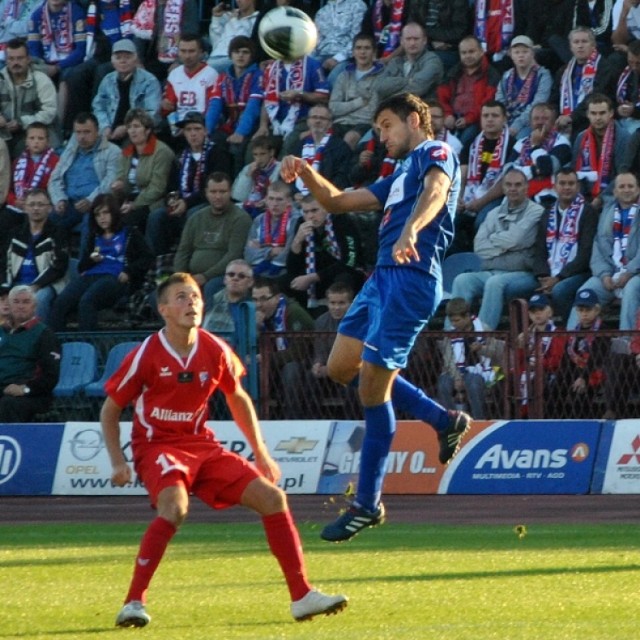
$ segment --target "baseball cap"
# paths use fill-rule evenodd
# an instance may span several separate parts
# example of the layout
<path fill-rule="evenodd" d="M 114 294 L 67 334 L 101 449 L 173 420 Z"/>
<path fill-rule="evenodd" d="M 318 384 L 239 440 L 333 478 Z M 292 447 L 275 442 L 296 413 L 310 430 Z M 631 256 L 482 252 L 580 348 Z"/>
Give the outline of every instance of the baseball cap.
<path fill-rule="evenodd" d="M 523 35 L 520 35 L 515 37 L 511 40 L 510 47 L 520 45 L 525 46 L 532 49 L 534 48 L 534 44 L 532 40 L 527 36 Z"/>
<path fill-rule="evenodd" d="M 539 294 L 539 293 L 531 296 L 528 302 L 529 309 L 541 309 L 551 305 L 548 297 L 544 294 Z"/>
<path fill-rule="evenodd" d="M 579 306 L 583 307 L 592 308 L 600 303 L 599 299 L 596 293 L 593 289 L 582 289 L 577 292 L 574 303 L 574 306 Z"/>
<path fill-rule="evenodd" d="M 136 47 L 132 40 L 128 39 L 121 39 L 114 43 L 112 47 L 112 53 L 125 52 L 134 54 L 137 53 Z"/>
<path fill-rule="evenodd" d="M 195 111 L 191 111 L 186 113 L 182 119 L 175 125 L 180 128 L 181 128 L 189 124 L 197 124 L 205 126 L 205 119 L 203 114 L 199 112 Z"/>

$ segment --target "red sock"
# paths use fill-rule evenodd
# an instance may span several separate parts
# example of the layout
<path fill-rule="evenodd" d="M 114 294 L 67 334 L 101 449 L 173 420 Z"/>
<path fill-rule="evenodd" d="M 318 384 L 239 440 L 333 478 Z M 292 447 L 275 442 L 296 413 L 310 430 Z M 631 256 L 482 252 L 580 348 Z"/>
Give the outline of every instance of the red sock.
<path fill-rule="evenodd" d="M 298 600 L 305 596 L 312 588 L 307 579 L 302 547 L 297 528 L 289 511 L 285 511 L 261 517 L 270 549 L 278 561 L 285 577 L 292 601 Z"/>
<path fill-rule="evenodd" d="M 147 591 L 151 580 L 163 556 L 168 544 L 176 532 L 176 527 L 167 520 L 161 517 L 156 517 L 150 524 L 141 541 L 132 579 L 125 603 L 135 600 L 145 603 Z"/>

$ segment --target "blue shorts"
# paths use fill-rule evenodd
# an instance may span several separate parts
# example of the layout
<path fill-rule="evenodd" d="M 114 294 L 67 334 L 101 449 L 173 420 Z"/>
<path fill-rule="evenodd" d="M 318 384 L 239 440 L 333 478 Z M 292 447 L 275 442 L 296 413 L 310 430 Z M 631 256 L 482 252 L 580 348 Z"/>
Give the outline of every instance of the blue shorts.
<path fill-rule="evenodd" d="M 406 368 L 409 354 L 418 335 L 430 318 L 437 307 L 442 297 L 441 283 L 424 271 L 409 267 L 377 267 L 355 299 L 339 326 L 339 333 L 359 340 L 363 342 L 363 360 L 390 370 Z"/>

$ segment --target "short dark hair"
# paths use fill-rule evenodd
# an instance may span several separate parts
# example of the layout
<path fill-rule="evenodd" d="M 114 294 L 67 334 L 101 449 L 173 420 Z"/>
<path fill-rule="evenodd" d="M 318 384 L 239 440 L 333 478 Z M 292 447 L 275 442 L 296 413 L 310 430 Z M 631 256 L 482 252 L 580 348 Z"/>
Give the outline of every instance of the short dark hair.
<path fill-rule="evenodd" d="M 352 301 L 354 297 L 354 291 L 352 287 L 347 283 L 343 281 L 336 281 L 331 284 L 325 291 L 326 294 L 346 294 Z"/>
<path fill-rule="evenodd" d="M 375 52 L 377 45 L 374 35 L 364 32 L 360 32 L 354 37 L 352 42 L 352 46 L 355 46 L 356 42 L 365 40 L 369 42 L 372 46 Z"/>
<path fill-rule="evenodd" d="M 560 175 L 568 176 L 569 175 L 575 175 L 577 180 L 577 172 L 574 168 L 570 167 L 562 167 L 556 172 L 554 176 L 554 180 Z"/>
<path fill-rule="evenodd" d="M 254 42 L 247 36 L 240 35 L 233 37 L 229 43 L 228 50 L 229 58 L 232 53 L 241 49 L 250 49 L 252 61 L 255 60 L 257 53 L 257 48 Z"/>
<path fill-rule="evenodd" d="M 26 133 L 33 129 L 39 129 L 45 131 L 47 135 L 48 138 L 49 136 L 49 130 L 48 126 L 44 123 L 40 121 L 34 121 L 27 126 L 25 130 Z"/>
<path fill-rule="evenodd" d="M 24 200 L 31 197 L 40 195 L 45 196 L 47 200 L 51 203 L 51 198 L 47 190 L 48 189 L 37 187 L 27 191 L 24 196 Z"/>
<path fill-rule="evenodd" d="M 132 108 L 125 114 L 124 123 L 126 127 L 135 120 L 139 121 L 144 128 L 149 130 L 153 130 L 155 125 L 153 119 L 145 109 L 139 108 Z"/>
<path fill-rule="evenodd" d="M 585 105 L 587 108 L 593 104 L 597 104 L 606 103 L 610 111 L 614 111 L 614 103 L 610 97 L 603 93 L 591 93 L 585 100 Z"/>
<path fill-rule="evenodd" d="M 377 107 L 373 120 L 375 122 L 384 110 L 388 110 L 394 113 L 405 122 L 412 113 L 416 113 L 419 117 L 421 128 L 428 138 L 433 138 L 433 131 L 431 125 L 431 118 L 428 105 L 418 97 L 410 93 L 402 93 L 383 100 Z"/>
<path fill-rule="evenodd" d="M 9 40 L 6 44 L 6 48 L 14 50 L 17 49 L 24 48 L 28 56 L 29 54 L 27 39 L 25 38 L 17 37 Z"/>
<path fill-rule="evenodd" d="M 99 129 L 99 123 L 96 116 L 90 112 L 79 112 L 75 117 L 73 121 L 74 124 L 86 124 L 87 122 L 91 122 Z"/>
<path fill-rule="evenodd" d="M 445 309 L 445 313 L 447 317 L 454 316 L 463 316 L 470 315 L 471 311 L 470 305 L 465 299 L 460 297 L 452 298 L 447 302 Z"/>
<path fill-rule="evenodd" d="M 103 231 L 98 225 L 96 221 L 96 212 L 102 208 L 107 207 L 111 215 L 111 231 L 117 232 L 121 230 L 124 225 L 124 221 L 122 216 L 119 199 L 114 194 L 99 194 L 95 199 L 91 208 L 91 214 L 89 218 L 89 228 L 90 232 L 96 235 L 102 235 Z"/>
<path fill-rule="evenodd" d="M 262 136 L 257 136 L 251 140 L 250 147 L 251 151 L 257 148 L 264 148 L 269 150 L 276 151 L 278 146 L 276 140 L 272 136 L 268 135 L 260 135 Z"/>
<path fill-rule="evenodd" d="M 208 175 L 205 184 L 207 185 L 211 182 L 221 183 L 222 182 L 227 182 L 231 188 L 232 182 L 231 178 L 228 173 L 220 171 L 214 171 Z"/>
<path fill-rule="evenodd" d="M 507 112 L 506 107 L 504 103 L 495 99 L 491 99 L 484 102 L 481 106 L 481 110 L 485 108 L 499 108 L 501 111 L 503 116 L 507 118 Z"/>
<path fill-rule="evenodd" d="M 199 289 L 199 286 L 191 274 L 184 272 L 177 272 L 172 274 L 165 279 L 157 286 L 156 293 L 158 303 L 162 303 L 166 301 L 166 292 L 169 287 L 175 284 L 190 284 Z"/>
<path fill-rule="evenodd" d="M 179 42 L 185 41 L 188 42 L 196 42 L 200 48 L 200 49 L 204 49 L 202 38 L 199 33 L 193 32 L 186 32 L 179 35 Z"/>
<path fill-rule="evenodd" d="M 254 279 L 254 283 L 252 289 L 261 288 L 268 288 L 272 295 L 275 295 L 281 293 L 280 287 L 276 279 L 263 276 L 256 276 Z"/>

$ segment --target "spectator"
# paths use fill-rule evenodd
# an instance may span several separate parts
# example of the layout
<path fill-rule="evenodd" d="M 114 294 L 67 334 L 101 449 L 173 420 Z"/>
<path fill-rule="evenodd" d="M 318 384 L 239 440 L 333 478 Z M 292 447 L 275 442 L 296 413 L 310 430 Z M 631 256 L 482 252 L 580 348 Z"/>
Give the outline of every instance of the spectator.
<path fill-rule="evenodd" d="M 12 288 L 8 297 L 12 327 L 0 326 L 0 387 L 2 391 L 0 398 L 0 423 L 22 423 L 32 421 L 35 415 L 48 409 L 52 400 L 52 392 L 58 381 L 60 370 L 60 347 L 53 331 L 36 317 L 36 302 L 33 290 L 27 285 L 19 285 Z"/>
<path fill-rule="evenodd" d="M 44 322 L 48 322 L 50 308 L 56 295 L 64 288 L 69 260 L 67 245 L 64 234 L 49 218 L 52 204 L 45 189 L 34 189 L 27 194 L 24 203 L 26 219 L 22 226 L 14 230 L 8 237 L 6 248 L 1 257 L 1 272 L 5 274 L 5 284 L 11 287 L 18 285 L 30 285 L 35 292 L 37 307 L 36 311 L 38 318 Z"/>
<path fill-rule="evenodd" d="M 562 132 L 575 136 L 588 126 L 585 99 L 590 94 L 595 92 L 600 93 L 606 84 L 608 71 L 597 48 L 594 34 L 589 27 L 576 27 L 570 33 L 568 39 L 573 56 L 567 65 L 559 71 L 554 82 L 550 101 L 554 104 L 558 104 L 560 114 L 556 122 L 556 127 Z"/>
<path fill-rule="evenodd" d="M 166 204 L 151 211 L 147 224 L 146 239 L 156 255 L 167 254 L 176 245 L 188 217 L 207 204 L 205 193 L 206 177 L 216 171 L 222 171 L 228 167 L 231 161 L 229 154 L 217 144 L 210 141 L 207 136 L 204 117 L 199 111 L 187 112 L 182 121 L 177 126 L 182 130 L 186 145 L 178 160 L 178 164 L 173 163 L 170 190 Z"/>
<path fill-rule="evenodd" d="M 2 329 L 11 330 L 11 316 L 9 303 L 8 296 L 10 289 L 7 285 L 0 285 L 0 330 Z"/>
<path fill-rule="evenodd" d="M 617 79 L 616 88 L 616 114 L 619 118 L 619 122 L 623 125 L 629 134 L 634 133 L 640 126 L 640 40 L 635 40 L 628 45 L 626 55 L 627 65 Z"/>
<path fill-rule="evenodd" d="M 410 3 L 405 0 L 373 0 L 363 19 L 361 29 L 364 33 L 374 36 L 377 48 L 377 57 L 385 61 L 391 58 L 400 45 L 402 27 L 406 24 L 410 10 Z"/>
<path fill-rule="evenodd" d="M 79 331 L 98 331 L 98 311 L 115 306 L 121 299 L 141 286 L 145 275 L 151 265 L 153 257 L 142 236 L 135 228 L 128 228 L 124 223 L 117 199 L 112 195 L 101 195 L 96 198 L 91 211 L 89 240 L 78 262 L 78 276 L 71 280 L 56 298 L 53 305 L 49 324 L 54 331 L 65 331 L 69 314 L 77 311 Z"/>
<path fill-rule="evenodd" d="M 35 188 L 46 189 L 52 172 L 57 164 L 59 157 L 49 144 L 49 132 L 46 124 L 35 122 L 28 125 L 26 133 L 26 147 L 16 160 L 13 167 L 11 188 L 7 200 L 6 213 L 0 215 L 0 224 L 4 223 L 10 226 L 21 225 L 24 219 L 24 199 L 27 192 Z"/>
<path fill-rule="evenodd" d="M 438 379 L 438 401 L 448 410 L 460 409 L 460 405 L 468 405 L 470 413 L 474 419 L 486 419 L 487 413 L 485 404 L 487 388 L 497 383 L 497 370 L 502 366 L 504 358 L 504 341 L 481 335 L 474 337 L 469 335 L 457 336 L 451 338 L 446 337 L 442 340 L 441 347 L 443 358 L 443 370 Z M 461 298 L 451 298 L 446 305 L 446 314 L 452 330 L 457 333 L 482 333 L 491 330 L 471 313 L 470 304 Z"/>
<path fill-rule="evenodd" d="M 270 332 L 278 334 L 313 330 L 314 326 L 313 319 L 296 301 L 288 299 L 280 291 L 276 281 L 270 278 L 256 277 L 252 291 L 252 299 L 256 306 L 256 320 L 259 333 Z M 302 410 L 300 394 L 287 392 L 291 389 L 299 388 L 300 381 L 304 379 L 305 361 L 307 356 L 304 350 L 300 348 L 298 343 L 285 336 L 278 336 L 275 340 L 275 350 L 271 352 L 271 358 L 268 369 L 279 381 L 279 391 L 274 396 L 279 398 L 285 419 L 299 418 Z"/>
<path fill-rule="evenodd" d="M 236 0 L 237 8 L 231 10 L 229 5 L 219 1 L 212 9 L 212 16 L 209 28 L 209 38 L 212 48 L 208 61 L 209 65 L 219 72 L 225 71 L 232 62 L 229 56 L 229 46 L 233 38 L 241 35 L 247 37 L 251 37 L 259 13 L 256 9 L 255 0 Z"/>
<path fill-rule="evenodd" d="M 180 63 L 169 72 L 161 105 L 162 115 L 168 118 L 169 122 L 173 125 L 183 120 L 187 113 L 195 111 L 205 115 L 218 74 L 202 60 L 204 55 L 202 40 L 198 34 L 181 34 L 178 49 L 178 56 Z M 178 135 L 179 131 L 172 127 L 172 135 Z"/>
<path fill-rule="evenodd" d="M 116 3 L 109 0 L 90 0 L 87 4 L 87 19 L 86 23 L 87 39 L 87 54 L 86 59 L 92 61 L 97 68 L 98 85 L 106 73 L 112 70 L 112 65 L 109 61 L 112 57 L 114 45 L 124 39 L 132 41 L 133 36 L 132 23 L 133 14 L 129 2 L 125 0 L 121 0 Z"/>
<path fill-rule="evenodd" d="M 33 12 L 42 2 L 42 0 L 23 0 L 18 2 L 14 0 L 0 0 L 0 16 L 2 16 L 2 20 L 0 20 L 0 64 L 6 61 L 6 50 L 8 42 L 15 39 L 22 39 L 25 43 L 29 33 L 29 23 L 30 17 Z"/>
<path fill-rule="evenodd" d="M 593 207 L 600 212 L 604 199 L 611 196 L 613 188 L 613 179 L 616 174 L 627 169 L 623 164 L 629 140 L 629 136 L 623 126 L 615 122 L 613 103 L 609 97 L 598 93 L 593 93 L 585 100 L 589 127 L 576 137 L 573 149 L 573 165 L 582 184 L 583 193 L 591 202 Z"/>
<path fill-rule="evenodd" d="M 327 306 L 328 310 L 314 320 L 314 331 L 324 334 L 315 337 L 310 369 L 306 371 L 303 398 L 318 398 L 337 397 L 343 399 L 346 415 L 357 415 L 359 404 L 357 391 L 353 385 L 344 386 L 331 380 L 328 374 L 327 365 L 330 353 L 340 322 L 353 302 L 354 291 L 346 282 L 336 281 L 326 289 Z M 318 408 L 307 412 L 312 417 L 317 417 Z"/>
<path fill-rule="evenodd" d="M 230 260 L 226 267 L 224 277 L 224 288 L 216 293 L 213 297 L 210 311 L 206 315 L 203 322 L 203 328 L 215 334 L 223 333 L 237 335 L 240 328 L 240 322 L 239 309 L 240 303 L 251 300 L 251 291 L 254 283 L 252 270 L 249 264 L 243 259 Z"/>
<path fill-rule="evenodd" d="M 442 82 L 444 73 L 442 63 L 436 54 L 427 49 L 428 40 L 425 28 L 421 23 L 410 21 L 402 29 L 401 42 L 402 52 L 387 62 L 376 87 L 379 101 L 400 93 L 412 93 L 424 99 L 434 97 L 437 85 Z"/>
<path fill-rule="evenodd" d="M 214 294 L 221 289 L 226 266 L 233 260 L 241 258 L 251 223 L 251 217 L 231 201 L 231 181 L 227 173 L 218 172 L 208 175 L 205 194 L 210 206 L 200 210 L 188 219 L 181 236 L 174 262 L 174 271 L 191 273 L 203 291 L 207 310 L 210 306 Z"/>
<path fill-rule="evenodd" d="M 175 159 L 173 152 L 169 147 L 158 139 L 153 132 L 154 122 L 147 112 L 141 109 L 132 109 L 125 115 L 125 124 L 130 143 L 123 148 L 118 175 L 110 187 L 118 196 L 124 198 L 121 209 L 128 227 L 137 227 L 144 234 L 149 211 L 162 206 L 167 189 L 168 178 Z"/>
<path fill-rule="evenodd" d="M 449 69 L 444 82 L 437 89 L 437 97 L 445 112 L 445 127 L 455 133 L 459 138 L 463 146 L 473 140 L 480 130 L 481 108 L 486 102 L 494 99 L 500 75 L 489 63 L 478 39 L 473 36 L 467 36 L 460 41 L 459 48 L 460 63 Z"/>
<path fill-rule="evenodd" d="M 493 63 L 501 63 L 508 54 L 510 44 L 514 36 L 522 31 L 520 27 L 524 17 L 522 13 L 524 5 L 516 0 L 479 0 L 475 2 L 474 15 L 474 24 L 473 33 Z"/>
<path fill-rule="evenodd" d="M 610 339 L 596 335 L 603 323 L 600 316 L 601 306 L 596 291 L 583 287 L 576 295 L 572 317 L 577 317 L 577 323 L 570 326 L 573 335 L 567 340 L 564 353 L 554 381 L 545 395 L 546 400 L 545 415 L 557 418 L 593 418 L 597 411 L 595 404 L 596 395 L 603 389 L 605 363 L 608 361 L 610 350 Z"/>
<path fill-rule="evenodd" d="M 624 52 L 628 50 L 628 46 L 634 41 L 640 39 L 640 8 L 638 0 L 616 0 L 612 12 L 612 26 L 611 41 L 615 50 Z"/>
<path fill-rule="evenodd" d="M 579 183 L 576 173 L 573 169 L 561 169 L 555 176 L 554 188 L 557 194 L 557 201 L 543 216 L 537 231 L 535 262 L 533 269 L 539 284 L 539 291 L 552 297 L 555 311 L 566 325 L 576 292 L 588 279 L 591 274 L 589 264 L 598 223 L 598 214 L 586 201 L 579 191 Z"/>
<path fill-rule="evenodd" d="M 118 147 L 100 136 L 98 122 L 95 116 L 89 113 L 80 113 L 74 120 L 72 136 L 61 155 L 58 163 L 53 171 L 48 186 L 48 190 L 55 209 L 50 218 L 57 224 L 65 228 L 68 233 L 81 221 L 81 242 L 86 239 L 88 232 L 88 214 L 95 199 L 99 194 L 109 193 L 118 171 L 121 153 Z"/>
<path fill-rule="evenodd" d="M 546 202 L 555 199 L 556 195 L 553 189 L 553 175 L 562 167 L 570 164 L 572 151 L 569 139 L 554 128 L 557 112 L 549 103 L 540 103 L 533 106 L 530 112 L 530 134 L 516 141 L 510 158 L 514 166 L 521 170 L 529 180 L 529 186 L 528 197 L 534 199 L 538 202 Z"/>
<path fill-rule="evenodd" d="M 621 299 L 620 320 L 619 327 L 622 331 L 635 329 L 635 320 L 640 301 L 640 230 L 639 202 L 640 190 L 637 177 L 630 173 L 621 173 L 616 176 L 614 183 L 614 201 L 605 208 L 599 219 L 598 228 L 593 246 L 590 264 L 592 275 L 578 291 L 578 295 L 584 290 L 594 291 L 600 304 L 608 304 L 616 298 Z M 571 328 L 575 324 L 576 318 L 573 311 L 568 323 Z"/>
<path fill-rule="evenodd" d="M 504 104 L 507 110 L 507 118 L 510 134 L 517 138 L 522 138 L 530 133 L 529 125 L 530 113 L 534 104 L 548 101 L 551 92 L 552 78 L 548 70 L 536 63 L 534 55 L 534 43 L 526 36 L 521 35 L 514 38 L 511 43 L 509 50 L 509 54 L 513 62 L 513 68 L 504 73 L 496 91 L 496 99 Z"/>
<path fill-rule="evenodd" d="M 139 4 L 133 19 L 133 33 L 141 64 L 162 83 L 167 77 L 168 70 L 177 60 L 180 34 L 187 33 L 199 33 L 200 21 L 197 0 L 182 0 L 175 2 L 148 0 L 143 0 Z"/>
<path fill-rule="evenodd" d="M 528 2 L 527 6 L 524 32 L 535 44 L 535 54 L 537 62 L 547 68 L 554 75 L 563 64 L 569 61 L 572 55 L 569 49 L 568 40 L 568 35 L 572 27 L 572 18 L 571 11 L 573 0 L 538 0 L 534 2 Z"/>
<path fill-rule="evenodd" d="M 244 257 L 252 266 L 255 275 L 262 275 L 270 277 L 276 277 L 284 275 L 289 250 L 295 234 L 295 230 L 299 214 L 292 209 L 291 190 L 290 186 L 279 180 L 270 184 L 267 191 L 266 206 L 265 212 L 254 219 L 247 238 L 244 253 Z"/>
<path fill-rule="evenodd" d="M 593 32 L 598 50 L 606 57 L 610 55 L 613 51 L 612 42 L 612 6 L 615 0 L 573 0 L 573 20 L 572 27 L 584 26 L 590 28 Z"/>
<path fill-rule="evenodd" d="M 477 272 L 459 274 L 453 281 L 452 298 L 461 297 L 471 304 L 476 297 L 482 297 L 479 319 L 493 331 L 498 326 L 504 302 L 516 297 L 528 297 L 537 288 L 538 284 L 533 272 L 536 230 L 544 211 L 542 207 L 527 198 L 527 179 L 518 169 L 511 169 L 506 172 L 502 182 L 505 197 L 500 205 L 491 211 L 478 229 L 474 242 L 474 250 L 482 259 L 482 269 Z"/>
<path fill-rule="evenodd" d="M 514 145 L 513 137 L 508 132 L 506 110 L 503 104 L 492 99 L 483 105 L 481 111 L 481 131 L 473 141 L 463 146 L 460 156 L 462 176 L 461 201 L 459 205 L 460 212 L 455 221 L 457 235 L 452 252 L 469 250 L 473 242 L 473 237 L 489 212 L 497 206 L 503 195 L 502 178 Z"/>
<path fill-rule="evenodd" d="M 445 142 L 458 154 L 460 154 L 462 147 L 460 140 L 450 131 L 444 126 L 445 116 L 443 106 L 436 100 L 429 100 L 425 102 L 429 107 L 431 118 L 431 123 L 435 141 L 438 140 Z"/>
<path fill-rule="evenodd" d="M 137 51 L 133 42 L 128 39 L 121 39 L 112 46 L 111 60 L 114 70 L 106 75 L 100 83 L 92 103 L 92 110 L 97 119 L 100 133 L 104 138 L 119 145 L 123 144 L 127 138 L 127 129 L 124 121 L 128 111 L 133 108 L 140 108 L 147 112 L 155 124 L 159 124 L 159 107 L 161 96 L 161 87 L 157 78 L 139 66 Z"/>
<path fill-rule="evenodd" d="M 318 41 L 313 55 L 322 62 L 322 67 L 328 78 L 329 85 L 333 87 L 337 78 L 346 66 L 348 60 L 351 56 L 352 44 L 355 36 L 359 33 L 362 21 L 367 10 L 367 4 L 362 0 L 330 0 L 322 5 L 314 19 L 318 32 Z"/>
<path fill-rule="evenodd" d="M 431 49 L 437 54 L 446 70 L 459 63 L 458 46 L 463 37 L 470 33 L 470 13 L 468 0 L 424 0 L 415 7 L 411 7 L 415 17 L 419 13 L 421 22 L 425 26 Z"/>
<path fill-rule="evenodd" d="M 86 89 L 84 75 L 80 69 L 86 55 L 86 47 L 85 10 L 74 0 L 45 0 L 32 14 L 29 24 L 28 49 L 30 56 L 43 65 L 43 71 L 58 85 L 58 116 L 64 132 L 71 130 L 73 119 L 77 113 L 86 110 L 89 106 L 90 98 Z M 69 96 L 73 96 L 73 101 L 69 101 Z M 70 118 L 66 118 L 68 110 Z"/>
<path fill-rule="evenodd" d="M 541 388 L 546 390 L 553 382 L 563 356 L 565 345 L 565 339 L 561 336 L 551 336 L 545 335 L 537 339 L 535 334 L 542 333 L 551 333 L 557 330 L 556 326 L 553 320 L 554 311 L 547 296 L 543 293 L 536 293 L 528 300 L 528 314 L 530 322 L 526 332 L 519 334 L 517 340 L 517 356 L 520 361 L 520 414 L 523 418 L 529 416 L 529 400 L 531 396 L 531 389 L 536 373 L 542 374 L 542 381 Z"/>
<path fill-rule="evenodd" d="M 270 184 L 279 179 L 280 171 L 280 162 L 276 160 L 276 143 L 270 136 L 259 136 L 252 139 L 250 145 L 253 161 L 245 166 L 234 181 L 232 192 L 232 196 L 235 201 L 242 203 L 242 207 L 254 218 L 265 211 L 267 190 Z"/>
<path fill-rule="evenodd" d="M 334 116 L 333 129 L 336 134 L 342 137 L 349 146 L 354 150 L 361 137 L 371 129 L 371 123 L 378 103 L 377 92 L 377 87 L 383 68 L 382 63 L 375 61 L 375 44 L 372 35 L 360 34 L 355 37 L 352 50 L 354 62 L 347 65 L 342 73 L 338 75 L 331 91 L 329 106 Z"/>
<path fill-rule="evenodd" d="M 334 216 L 329 214 L 310 193 L 302 199 L 301 205 L 303 216 L 298 219 L 295 233 L 288 255 L 286 265 L 286 282 L 291 292 L 302 306 L 311 309 L 324 305 L 327 291 L 330 285 L 338 281 L 347 283 L 354 292 L 360 291 L 365 279 L 363 258 L 360 237 L 355 223 L 349 216 Z"/>
<path fill-rule="evenodd" d="M 307 119 L 309 131 L 309 135 L 299 140 L 293 149 L 294 153 L 304 159 L 325 177 L 341 189 L 350 186 L 349 171 L 352 159 L 352 152 L 350 147 L 339 137 L 333 134 L 332 124 L 333 118 L 329 107 L 323 104 L 317 104 L 310 108 Z M 295 182 L 295 190 L 304 196 L 308 191 L 301 179 Z"/>
<path fill-rule="evenodd" d="M 55 86 L 46 74 L 39 70 L 35 70 L 32 66 L 26 42 L 20 38 L 8 42 L 5 49 L 6 65 L 0 72 L 0 136 L 7 141 L 13 159 L 23 150 L 26 129 L 32 122 L 40 122 L 48 126 L 53 147 L 59 142 L 57 112 L 57 98 Z"/>
<path fill-rule="evenodd" d="M 275 136 L 288 137 L 289 148 L 298 142 L 300 134 L 307 130 L 306 119 L 310 106 L 319 103 L 327 103 L 329 98 L 329 87 L 319 62 L 308 56 L 304 56 L 290 63 L 277 60 L 270 62 L 265 69 L 263 82 L 264 92 L 264 99 L 261 111 L 259 128 L 255 135 L 267 135 L 271 132 Z M 288 150 L 286 142 L 281 154 L 286 156 Z"/>
<path fill-rule="evenodd" d="M 258 127 L 263 96 L 261 83 L 262 75 L 255 61 L 257 53 L 256 46 L 252 40 L 245 36 L 237 36 L 229 43 L 229 55 L 232 63 L 224 70 L 220 72 L 212 90 L 206 113 L 207 128 L 213 140 L 225 139 L 234 158 L 233 177 L 237 175 L 242 167 L 250 137 Z"/>

